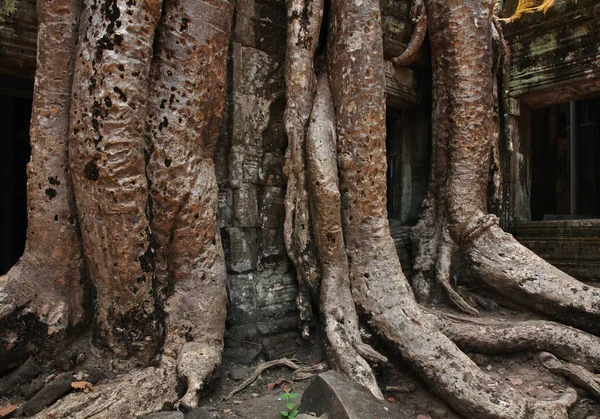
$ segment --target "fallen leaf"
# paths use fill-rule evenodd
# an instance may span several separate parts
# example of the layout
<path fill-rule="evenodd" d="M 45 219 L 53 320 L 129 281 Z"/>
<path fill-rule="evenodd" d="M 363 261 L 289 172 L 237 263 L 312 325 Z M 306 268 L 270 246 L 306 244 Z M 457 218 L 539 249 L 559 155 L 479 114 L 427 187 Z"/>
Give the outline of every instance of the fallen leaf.
<path fill-rule="evenodd" d="M 243 403 L 241 402 L 243 401 L 238 400 L 233 400 L 233 403 L 238 405 Z"/>
<path fill-rule="evenodd" d="M 284 392 L 291 392 L 292 388 L 291 386 L 283 385 L 282 384 L 281 390 Z M 285 381 L 287 381 L 286 379 Z"/>
<path fill-rule="evenodd" d="M 520 378 L 513 377 L 509 377 L 506 379 L 510 381 L 512 385 L 519 386 L 523 384 L 525 382 Z"/>
<path fill-rule="evenodd" d="M 18 405 L 13 403 L 9 403 L 0 408 L 0 418 L 8 417 L 11 414 L 18 408 Z"/>
<path fill-rule="evenodd" d="M 267 388 L 270 390 L 272 390 L 279 385 L 284 381 L 283 379 L 279 379 L 274 382 L 269 383 L 267 384 Z"/>
<path fill-rule="evenodd" d="M 416 419 L 432 419 L 431 416 L 423 414 L 419 414 Z"/>
<path fill-rule="evenodd" d="M 229 414 L 233 413 L 232 412 L 232 410 L 230 409 L 224 409 L 223 412 Z"/>
<path fill-rule="evenodd" d="M 389 397 L 385 399 L 387 400 L 387 401 L 391 403 L 397 403 L 396 399 L 392 397 Z"/>
<path fill-rule="evenodd" d="M 74 389 L 83 391 L 84 393 L 88 393 L 88 392 L 93 390 L 94 387 L 92 383 L 85 381 L 77 381 L 71 383 L 71 387 Z"/>

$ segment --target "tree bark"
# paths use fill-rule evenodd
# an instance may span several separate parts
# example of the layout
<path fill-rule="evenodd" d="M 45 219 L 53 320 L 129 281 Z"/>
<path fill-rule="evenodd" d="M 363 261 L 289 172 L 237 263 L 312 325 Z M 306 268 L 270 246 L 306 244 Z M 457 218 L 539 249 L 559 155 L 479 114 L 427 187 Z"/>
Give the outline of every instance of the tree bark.
<path fill-rule="evenodd" d="M 77 37 L 78 19 L 81 6 L 79 1 L 62 0 L 58 1 L 37 1 L 38 29 L 38 54 L 30 130 L 31 158 L 27 168 L 28 225 L 26 247 L 23 255 L 12 269 L 0 279 L 0 357 L 3 361 L 0 371 L 13 367 L 34 353 L 42 351 L 52 354 L 63 348 L 66 336 L 89 320 L 84 311 L 84 266 L 80 251 L 80 243 L 71 180 L 68 165 L 69 101 Z"/>
<path fill-rule="evenodd" d="M 227 55 L 233 9 L 231 1 L 213 0 L 166 0 L 159 28 L 151 76 L 149 102 L 150 157 L 147 168 L 150 186 L 151 226 L 156 248 L 157 287 L 164 302 L 166 337 L 162 353 L 178 360 L 178 374 L 187 384 L 187 392 L 181 403 L 192 409 L 197 405 L 199 391 L 203 389 L 221 362 L 226 311 L 226 272 L 218 220 L 218 192 L 214 164 L 214 154 L 224 105 Z"/>
<path fill-rule="evenodd" d="M 95 0 L 86 0 L 81 17 L 82 27 L 80 32 L 73 84 L 71 134 L 69 148 L 71 170 L 85 254 L 96 295 L 96 313 L 93 334 L 95 343 L 108 348 L 120 358 L 135 357 L 145 364 L 155 355 L 162 341 L 162 319 L 153 290 L 155 258 L 148 216 L 148 183 L 145 170 L 145 139 L 144 132 L 148 98 L 148 76 L 152 54 L 152 44 L 161 9 L 161 2 L 157 0 L 123 3 L 111 0 L 100 4 Z"/>
<path fill-rule="evenodd" d="M 316 83 L 313 61 L 314 61 L 323 15 L 324 0 L 289 0 L 287 8 L 288 21 L 285 77 L 286 83 L 286 106 L 284 114 L 284 121 L 288 142 L 284 172 L 287 178 L 285 205 L 284 239 L 288 255 L 296 268 L 299 287 L 297 300 L 302 326 L 302 334 L 305 338 L 309 336 L 309 330 L 312 319 L 311 298 L 318 299 L 320 286 L 320 276 L 312 234 L 306 174 L 306 166 L 305 143 L 309 119 L 313 105 L 313 99 Z"/>

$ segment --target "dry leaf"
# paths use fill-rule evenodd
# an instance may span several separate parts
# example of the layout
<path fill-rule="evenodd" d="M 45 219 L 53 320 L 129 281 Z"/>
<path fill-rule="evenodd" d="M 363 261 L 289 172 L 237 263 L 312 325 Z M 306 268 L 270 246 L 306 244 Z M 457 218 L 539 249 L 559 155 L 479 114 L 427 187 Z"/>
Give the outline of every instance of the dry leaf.
<path fill-rule="evenodd" d="M 432 419 L 431 416 L 423 414 L 419 414 L 416 419 Z"/>
<path fill-rule="evenodd" d="M 510 378 L 510 377 L 506 379 L 509 380 L 513 385 L 518 386 L 522 385 L 525 382 L 520 378 Z"/>
<path fill-rule="evenodd" d="M 18 408 L 18 405 L 13 403 L 9 403 L 0 408 L 0 418 L 8 417 L 11 414 Z"/>
<path fill-rule="evenodd" d="M 283 379 L 279 379 L 274 382 L 272 382 L 267 384 L 267 388 L 270 390 L 272 390 L 283 382 Z"/>
<path fill-rule="evenodd" d="M 230 414 L 232 413 L 232 410 L 230 409 L 225 409 L 224 408 L 223 413 Z"/>
<path fill-rule="evenodd" d="M 94 387 L 92 383 L 85 381 L 77 381 L 71 383 L 71 387 L 74 389 L 83 391 L 84 393 L 88 393 L 88 392 L 93 390 Z"/>
<path fill-rule="evenodd" d="M 238 400 L 233 400 L 233 403 L 238 405 L 243 403 L 241 402 L 243 401 Z"/>
<path fill-rule="evenodd" d="M 392 397 L 389 397 L 385 399 L 387 400 L 387 401 L 391 403 L 397 403 L 396 399 Z"/>
<path fill-rule="evenodd" d="M 292 387 L 291 386 L 283 385 L 282 384 L 281 389 L 284 392 L 290 392 L 292 391 Z"/>

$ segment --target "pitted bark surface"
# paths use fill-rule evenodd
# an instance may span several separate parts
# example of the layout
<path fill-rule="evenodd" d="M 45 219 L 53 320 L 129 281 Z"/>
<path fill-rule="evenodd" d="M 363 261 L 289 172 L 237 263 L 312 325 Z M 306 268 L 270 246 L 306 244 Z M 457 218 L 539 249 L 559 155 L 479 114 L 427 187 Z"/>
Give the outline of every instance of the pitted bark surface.
<path fill-rule="evenodd" d="M 0 348 L 0 358 L 4 360 L 0 369 L 9 368 L 41 348 L 52 353 L 62 347 L 62 341 L 69 329 L 85 324 L 83 280 L 84 272 L 71 179 L 68 168 L 69 104 L 80 8 L 79 1 L 38 1 L 38 54 L 30 130 L 31 158 L 27 168 L 28 225 L 26 247 L 23 255 L 14 267 L 0 279 L 0 315 L 3 343 Z M 28 331 L 37 327 L 43 330 L 34 337 Z M 21 336 L 14 341 L 6 333 L 14 333 Z"/>
<path fill-rule="evenodd" d="M 161 2 L 157 0 L 141 2 L 102 2 L 86 0 L 84 6 L 73 80 L 71 133 L 69 148 L 70 164 L 85 255 L 92 280 L 96 288 L 97 304 L 94 333 L 95 342 L 110 348 L 119 357 L 136 356 L 146 362 L 155 354 L 161 344 L 162 326 L 153 291 L 154 252 L 147 212 L 148 188 L 145 167 L 145 139 L 144 131 L 147 106 L 148 80 L 154 34 L 161 10 Z"/>
<path fill-rule="evenodd" d="M 150 187 L 152 233 L 157 248 L 156 261 L 158 291 L 164 301 L 166 337 L 163 352 L 178 360 L 178 373 L 187 382 L 187 393 L 182 402 L 190 409 L 197 405 L 198 391 L 202 390 L 220 364 L 225 327 L 226 285 L 226 273 L 218 220 L 218 194 L 214 165 L 214 153 L 224 106 L 227 50 L 230 35 L 233 6 L 230 1 L 165 1 L 163 16 L 158 28 L 158 36 L 150 79 L 149 111 L 150 155 L 147 170 Z"/>

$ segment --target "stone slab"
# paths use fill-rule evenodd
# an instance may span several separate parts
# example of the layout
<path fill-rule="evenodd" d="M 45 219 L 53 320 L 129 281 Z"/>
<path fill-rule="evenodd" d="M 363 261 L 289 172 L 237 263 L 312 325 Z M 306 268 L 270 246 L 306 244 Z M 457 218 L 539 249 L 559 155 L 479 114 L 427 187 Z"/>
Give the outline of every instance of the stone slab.
<path fill-rule="evenodd" d="M 367 418 L 390 419 L 398 419 L 409 418 L 400 409 L 398 405 L 392 404 L 376 399 L 368 389 L 351 381 L 343 375 L 335 371 L 329 371 L 318 375 L 304 392 L 299 409 L 301 413 L 313 412 L 318 416 L 325 414 L 330 418 L 341 419 L 363 419 Z"/>

